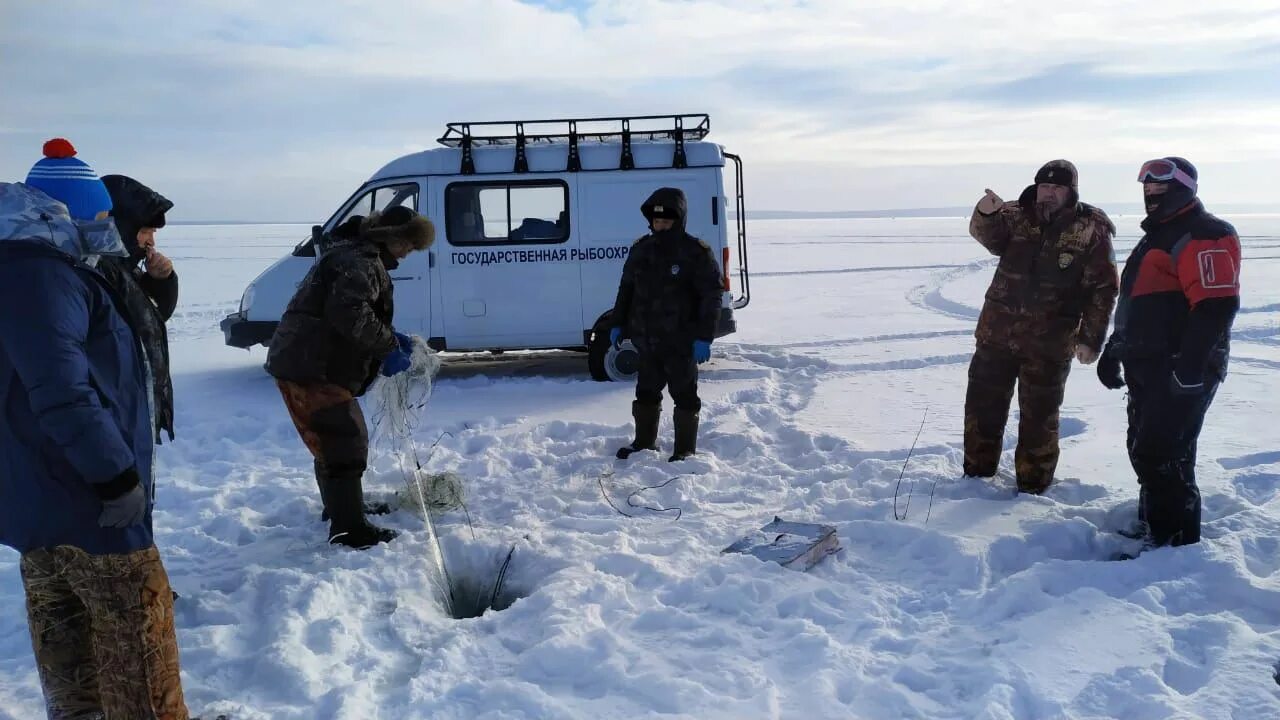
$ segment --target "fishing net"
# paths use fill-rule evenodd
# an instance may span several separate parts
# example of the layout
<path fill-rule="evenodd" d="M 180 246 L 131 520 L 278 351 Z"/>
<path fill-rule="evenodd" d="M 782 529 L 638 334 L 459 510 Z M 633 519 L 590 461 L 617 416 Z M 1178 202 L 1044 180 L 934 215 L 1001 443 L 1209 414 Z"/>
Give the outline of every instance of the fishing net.
<path fill-rule="evenodd" d="M 398 457 L 405 474 L 406 490 L 401 495 L 400 507 L 420 512 L 443 512 L 457 509 L 463 505 L 463 487 L 460 475 L 450 472 L 431 473 L 424 470 L 418 460 L 413 438 L 419 427 L 433 389 L 434 379 L 441 366 L 441 358 L 419 337 L 414 337 L 409 370 L 391 377 L 381 377 L 370 390 L 373 411 L 372 437 L 376 446 Z"/>
<path fill-rule="evenodd" d="M 376 443 L 382 444 L 397 452 L 419 427 L 422 411 L 426 406 L 433 390 L 434 380 L 441 366 L 441 361 L 437 353 L 430 349 L 422 338 L 414 336 L 409 370 L 391 377 L 380 377 L 371 389 L 370 394 L 374 409 L 372 434 Z"/>
<path fill-rule="evenodd" d="M 474 527 L 464 500 L 464 482 L 462 476 L 453 471 L 430 472 L 425 469 L 434 450 L 433 444 L 424 462 L 413 439 L 419 429 L 433 390 L 434 380 L 441 366 L 440 357 L 419 337 L 414 337 L 410 368 L 396 376 L 379 378 L 369 393 L 373 421 L 371 434 L 374 446 L 394 455 L 405 479 L 405 491 L 400 494 L 400 507 L 414 511 L 422 518 L 430 539 L 428 546 L 433 570 L 435 590 L 442 608 L 454 619 L 478 617 L 489 609 L 502 609 L 513 600 L 505 592 L 504 585 L 516 547 L 512 545 L 491 582 L 487 576 L 473 577 L 468 573 L 455 577 L 451 572 L 436 529 L 435 517 L 444 512 L 462 509 L 475 539 Z"/>
<path fill-rule="evenodd" d="M 431 474 L 424 469 L 413 438 L 419 427 L 433 389 L 434 379 L 442 364 L 438 355 L 428 347 L 421 337 L 413 336 L 410 366 L 407 370 L 392 377 L 380 377 L 369 392 L 373 411 L 373 429 L 371 434 L 375 447 L 382 447 L 395 455 L 404 477 L 405 491 L 402 495 L 402 504 L 419 509 L 430 538 L 431 559 L 437 576 L 434 584 L 441 605 L 451 616 L 455 615 L 453 586 L 433 518 L 434 513 L 462 505 L 462 484 L 454 473 Z"/>

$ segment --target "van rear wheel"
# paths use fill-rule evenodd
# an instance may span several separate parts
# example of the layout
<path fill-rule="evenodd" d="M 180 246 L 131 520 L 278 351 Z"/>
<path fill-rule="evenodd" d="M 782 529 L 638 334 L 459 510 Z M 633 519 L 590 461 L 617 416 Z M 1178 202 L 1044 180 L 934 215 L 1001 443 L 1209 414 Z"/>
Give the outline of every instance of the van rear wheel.
<path fill-rule="evenodd" d="M 639 367 L 639 355 L 633 344 L 629 340 L 622 342 L 620 349 L 614 349 L 609 342 L 607 332 L 596 331 L 588 350 L 588 366 L 592 378 L 597 381 L 608 381 L 631 382 L 636 377 Z"/>

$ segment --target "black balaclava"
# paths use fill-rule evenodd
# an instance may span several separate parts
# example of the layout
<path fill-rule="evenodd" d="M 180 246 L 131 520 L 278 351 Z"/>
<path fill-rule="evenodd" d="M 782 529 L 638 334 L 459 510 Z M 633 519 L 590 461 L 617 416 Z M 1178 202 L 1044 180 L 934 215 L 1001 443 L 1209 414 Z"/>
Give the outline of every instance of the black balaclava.
<path fill-rule="evenodd" d="M 652 220 L 659 218 L 671 219 L 676 223 L 672 229 L 655 234 L 655 236 L 668 237 L 683 236 L 687 220 L 687 200 L 682 190 L 670 187 L 663 187 L 656 190 L 641 206 L 642 213 L 648 222 L 652 232 Z"/>
<path fill-rule="evenodd" d="M 1168 190 L 1160 195 L 1148 197 L 1144 195 L 1147 216 L 1151 221 L 1160 222 L 1166 220 L 1177 214 L 1197 199 L 1197 190 L 1189 187 L 1175 179 L 1161 182 L 1168 186 Z M 1171 156 L 1164 159 L 1172 162 L 1180 169 L 1193 179 L 1198 180 L 1198 173 L 1195 167 L 1189 161 L 1180 157 Z"/>

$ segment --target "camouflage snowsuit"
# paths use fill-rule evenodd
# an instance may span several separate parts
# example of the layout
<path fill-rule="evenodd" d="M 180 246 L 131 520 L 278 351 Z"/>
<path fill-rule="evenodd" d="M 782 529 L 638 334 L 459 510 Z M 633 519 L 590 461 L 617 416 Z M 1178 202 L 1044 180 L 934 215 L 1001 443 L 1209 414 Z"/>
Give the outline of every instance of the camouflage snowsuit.
<path fill-rule="evenodd" d="M 970 366 L 965 408 L 964 474 L 990 478 L 997 470 L 1009 408 L 1016 382 L 1021 416 L 1015 462 L 1018 487 L 1025 492 L 1041 492 L 1052 483 L 1059 456 L 1059 412 L 1075 347 L 1080 343 L 1100 353 L 1119 288 L 1112 245 L 1114 226 L 1102 211 L 1082 203 L 1066 208 L 1054 222 L 1043 225 L 1034 218 L 1034 185 L 1025 190 L 1018 205 L 986 216 L 975 208 L 969 233 L 1000 259 L 976 328 L 976 350 Z"/>
<path fill-rule="evenodd" d="M 358 401 L 374 381 L 385 358 L 399 347 L 392 325 L 394 314 L 394 287 L 388 271 L 399 264 L 386 244 L 395 239 L 409 242 L 417 249 L 424 249 L 434 241 L 434 227 L 427 218 L 415 214 L 405 225 L 377 226 L 378 215 L 366 219 L 357 215 L 334 234 L 341 242 L 320 257 L 299 286 L 272 338 L 265 369 L 275 378 L 291 418 L 314 459 L 314 467 L 325 513 L 331 520 L 331 536 L 349 536 L 353 528 L 368 529 L 361 506 L 363 474 L 367 465 L 368 429 Z"/>

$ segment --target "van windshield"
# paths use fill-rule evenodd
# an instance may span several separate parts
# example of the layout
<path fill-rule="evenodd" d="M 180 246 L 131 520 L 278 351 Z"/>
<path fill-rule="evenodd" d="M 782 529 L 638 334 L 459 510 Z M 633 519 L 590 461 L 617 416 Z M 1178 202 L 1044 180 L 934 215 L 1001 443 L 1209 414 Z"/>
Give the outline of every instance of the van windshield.
<path fill-rule="evenodd" d="M 367 216 L 373 211 L 384 212 L 392 207 L 403 206 L 417 211 L 419 206 L 419 186 L 415 183 L 400 183 L 369 189 L 363 192 L 330 224 L 331 228 L 336 227 L 356 215 Z M 315 256 L 315 235 L 313 237 L 299 245 L 294 252 L 295 256 Z"/>
<path fill-rule="evenodd" d="M 392 207 L 403 206 L 417 211 L 419 190 L 417 183 L 404 183 L 386 186 L 371 189 L 359 197 L 337 221 L 333 227 L 341 224 L 356 215 L 368 216 L 372 212 L 384 212 Z"/>

